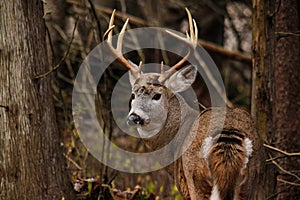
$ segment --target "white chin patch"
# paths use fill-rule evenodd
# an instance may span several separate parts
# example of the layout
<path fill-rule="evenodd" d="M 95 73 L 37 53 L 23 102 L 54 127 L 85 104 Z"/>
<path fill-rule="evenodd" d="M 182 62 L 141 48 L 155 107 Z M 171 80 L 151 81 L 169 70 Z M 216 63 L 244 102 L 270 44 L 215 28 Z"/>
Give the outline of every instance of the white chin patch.
<path fill-rule="evenodd" d="M 145 126 L 142 126 L 137 128 L 139 134 L 141 138 L 149 138 L 154 136 L 164 127 L 160 124 L 152 123 L 149 124 Z"/>

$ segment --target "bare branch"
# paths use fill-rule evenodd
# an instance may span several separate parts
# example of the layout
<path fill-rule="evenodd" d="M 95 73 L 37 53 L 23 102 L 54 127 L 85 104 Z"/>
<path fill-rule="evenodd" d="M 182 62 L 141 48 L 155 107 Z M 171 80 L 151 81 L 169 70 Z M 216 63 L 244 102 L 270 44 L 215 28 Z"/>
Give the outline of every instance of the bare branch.
<path fill-rule="evenodd" d="M 97 14 L 95 7 L 92 1 L 93 0 L 88 0 L 89 3 L 92 11 L 92 13 L 96 21 L 97 26 L 99 33 L 99 38 L 101 42 L 103 41 L 100 39 L 104 38 L 102 36 L 102 31 L 100 22 L 98 17 Z"/>
<path fill-rule="evenodd" d="M 292 32 L 275 32 L 276 35 L 280 38 L 292 36 L 298 36 L 299 38 L 300 34 L 300 31 L 294 31 Z"/>
<path fill-rule="evenodd" d="M 289 157 L 296 156 L 300 156 L 300 152 L 290 153 L 285 151 L 269 145 L 265 144 L 263 144 L 264 146 L 272 150 L 276 151 Z"/>
<path fill-rule="evenodd" d="M 63 154 L 65 158 L 71 162 L 77 169 L 82 170 L 82 166 L 81 168 L 75 161 L 65 154 Z"/>
<path fill-rule="evenodd" d="M 294 177 L 298 180 L 300 181 L 300 177 L 295 174 L 291 172 L 286 170 L 282 167 L 275 161 L 272 161 L 273 164 L 281 171 L 285 174 L 287 174 Z"/>
<path fill-rule="evenodd" d="M 297 183 L 288 181 L 278 178 L 277 177 L 277 181 L 278 181 L 291 185 L 300 187 L 300 183 Z"/>
<path fill-rule="evenodd" d="M 247 67 L 251 67 L 252 60 L 251 59 L 251 55 L 242 53 L 241 52 L 228 50 L 224 48 L 223 47 L 210 42 L 204 40 L 198 39 L 198 44 L 200 45 L 208 51 L 212 52 L 217 53 L 231 59 L 235 60 L 248 64 Z M 116 11 L 115 14 L 116 17 L 122 19 L 130 18 L 131 25 L 132 24 L 134 24 L 138 26 L 149 26 L 149 24 L 144 20 L 135 16 Z M 95 6 L 96 10 L 105 14 L 110 15 L 112 14 L 113 10 L 105 7 L 99 6 Z M 68 3 L 74 5 L 84 8 L 85 8 L 85 5 L 79 2 L 72 0 L 67 0 Z M 87 7 L 90 9 L 89 5 Z"/>
<path fill-rule="evenodd" d="M 75 33 L 79 20 L 78 16 L 77 19 L 76 19 L 72 34 L 71 39 L 69 43 L 68 48 L 64 56 L 57 65 L 55 65 L 52 69 L 47 72 L 43 74 L 38 75 L 33 78 L 37 79 L 42 78 L 47 76 L 51 73 L 55 71 L 64 63 L 70 52 L 72 44 L 74 39 Z"/>

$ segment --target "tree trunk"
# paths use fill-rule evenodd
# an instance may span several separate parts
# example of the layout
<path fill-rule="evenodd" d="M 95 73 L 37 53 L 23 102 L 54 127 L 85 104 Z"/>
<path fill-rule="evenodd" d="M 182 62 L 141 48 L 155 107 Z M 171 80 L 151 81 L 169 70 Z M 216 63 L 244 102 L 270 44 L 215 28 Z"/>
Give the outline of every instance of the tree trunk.
<path fill-rule="evenodd" d="M 275 47 L 274 49 L 275 38 L 274 19 L 268 15 L 274 11 L 274 0 L 253 0 L 252 33 L 252 46 L 253 58 L 252 62 L 253 67 L 252 80 L 252 94 L 251 113 L 257 124 L 259 133 L 264 142 L 270 144 L 272 143 L 275 127 L 273 118 L 275 111 L 275 105 L 273 101 L 275 97 L 274 88 L 274 57 Z M 276 182 L 274 173 L 276 172 L 273 165 L 266 165 L 264 176 L 261 177 L 265 190 L 265 197 L 268 198 L 273 196 L 275 192 L 275 186 Z M 264 159 L 262 162 L 266 163 Z"/>
<path fill-rule="evenodd" d="M 61 199 L 63 195 L 66 199 L 72 199 L 70 189 L 71 185 L 67 175 L 59 139 L 54 111 L 50 86 L 50 76 L 39 79 L 33 78 L 37 75 L 44 73 L 49 70 L 47 62 L 47 58 L 45 42 L 45 27 L 43 19 L 42 5 L 42 1 L 29 1 L 15 0 L 13 1 L 2 1 L 0 7 L 0 64 L 1 68 L 0 75 L 0 173 L 0 195 L 1 199 Z"/>
<path fill-rule="evenodd" d="M 295 35 L 285 35 L 300 30 L 300 4 L 299 0 L 282 0 L 278 12 L 275 16 L 276 24 L 276 32 L 277 40 L 275 48 L 275 87 L 276 91 L 275 102 L 275 123 L 276 129 L 274 137 L 275 139 L 275 147 L 288 152 L 300 152 L 300 145 L 299 134 L 300 122 L 299 118 L 300 114 L 300 49 L 300 37 Z M 294 186 L 290 184 L 283 183 L 283 180 L 300 184 L 298 179 L 279 170 L 277 192 L 279 192 L 278 199 L 286 200 L 299 199 L 300 197 L 300 193 L 299 186 Z M 299 177 L 300 173 L 299 171 L 300 161 L 299 157 L 287 158 L 287 157 L 277 161 L 280 166 L 284 169 L 296 173 Z"/>
<path fill-rule="evenodd" d="M 296 0 L 284 0 L 278 1 L 281 5 L 277 5 L 275 1 L 271 0 L 266 1 L 258 0 L 253 0 L 253 70 L 252 105 L 252 114 L 255 118 L 258 125 L 258 131 L 266 143 L 279 149 L 289 152 L 299 152 L 299 134 L 300 120 L 296 117 L 300 117 L 300 106 L 299 102 L 300 96 L 300 53 L 299 49 L 300 43 L 300 38 L 291 32 L 299 30 L 299 7 L 300 3 Z M 291 158 L 286 157 L 271 161 L 266 165 L 267 166 L 264 178 L 265 184 L 265 188 L 268 199 L 299 199 L 299 186 L 294 186 L 293 183 L 299 184 L 299 180 L 293 176 L 287 174 L 284 170 L 294 173 L 299 176 L 299 168 L 300 162 L 297 157 Z M 277 152 L 272 150 L 268 150 L 269 159 L 283 155 Z"/>

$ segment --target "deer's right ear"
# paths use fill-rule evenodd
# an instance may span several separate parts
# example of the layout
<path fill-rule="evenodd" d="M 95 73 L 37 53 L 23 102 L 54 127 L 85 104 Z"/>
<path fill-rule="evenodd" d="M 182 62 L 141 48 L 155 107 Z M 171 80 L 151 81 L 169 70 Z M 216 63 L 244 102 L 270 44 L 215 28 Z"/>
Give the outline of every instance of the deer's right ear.
<path fill-rule="evenodd" d="M 168 79 L 166 81 L 165 86 L 175 93 L 181 92 L 187 90 L 192 84 L 195 80 L 197 73 L 197 68 L 191 65 L 189 66 L 184 68 L 180 70 L 174 74 Z"/>
<path fill-rule="evenodd" d="M 132 87 L 133 87 L 135 82 L 136 82 L 137 78 L 139 78 L 141 73 L 143 72 L 140 72 L 136 75 L 134 76 L 132 73 L 132 71 L 129 71 L 129 80 Z M 137 70 L 139 67 L 137 65 L 130 61 L 129 61 L 131 65 L 135 67 Z"/>
<path fill-rule="evenodd" d="M 132 87 L 133 87 L 135 82 L 137 79 L 135 76 L 134 77 L 131 71 L 129 71 L 129 80 Z"/>

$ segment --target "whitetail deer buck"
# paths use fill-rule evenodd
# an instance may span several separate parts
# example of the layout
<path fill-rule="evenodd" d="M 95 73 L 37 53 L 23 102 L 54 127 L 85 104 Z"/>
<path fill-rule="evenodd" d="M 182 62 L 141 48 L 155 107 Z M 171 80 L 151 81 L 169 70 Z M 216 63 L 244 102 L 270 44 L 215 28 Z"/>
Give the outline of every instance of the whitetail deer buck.
<path fill-rule="evenodd" d="M 193 142 L 178 160 L 172 164 L 165 168 L 175 179 L 175 181 L 181 193 L 185 199 L 200 200 L 204 199 L 219 200 L 224 200 L 257 199 L 258 191 L 252 188 L 258 183 L 260 171 L 259 149 L 261 148 L 261 143 L 250 115 L 246 111 L 236 108 L 227 108 L 225 122 L 221 126 L 217 125 L 220 121 L 216 115 L 212 120 L 212 126 L 209 128 L 212 114 L 212 109 L 207 109 L 199 115 L 192 109 L 178 93 L 183 91 L 190 87 L 194 81 L 197 73 L 196 67 L 188 66 L 178 71 L 172 75 L 175 71 L 183 65 L 197 45 L 197 29 L 196 24 L 187 9 L 190 27 L 190 37 L 187 33 L 187 38 L 180 39 L 192 48 L 187 55 L 175 65 L 168 70 L 164 72 L 163 67 L 161 73 L 142 73 L 141 69 L 141 65 L 138 67 L 123 57 L 121 52 L 123 36 L 128 20 L 125 22 L 117 42 L 117 48 L 112 47 L 112 32 L 114 17 L 113 12 L 107 32 L 109 47 L 112 52 L 118 56 L 117 60 L 130 70 L 130 82 L 132 87 L 131 108 L 127 119 L 129 125 L 137 127 L 138 132 L 144 139 L 148 147 L 154 150 L 159 149 L 166 144 L 176 135 L 179 130 L 196 135 Z M 215 108 L 221 115 L 225 108 Z M 181 120 L 183 120 L 181 128 L 179 124 Z"/>

